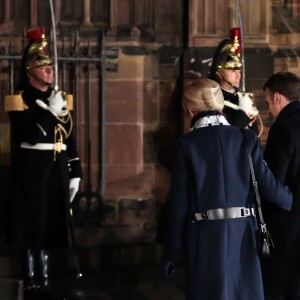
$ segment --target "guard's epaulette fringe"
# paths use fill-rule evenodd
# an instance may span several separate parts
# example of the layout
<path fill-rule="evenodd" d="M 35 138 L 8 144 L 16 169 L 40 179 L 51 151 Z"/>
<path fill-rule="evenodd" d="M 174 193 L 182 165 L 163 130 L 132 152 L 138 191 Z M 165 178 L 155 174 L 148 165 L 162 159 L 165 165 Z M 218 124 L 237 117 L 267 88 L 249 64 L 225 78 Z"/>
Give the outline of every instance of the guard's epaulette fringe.
<path fill-rule="evenodd" d="M 25 103 L 22 97 L 21 93 L 18 94 L 10 95 L 5 96 L 4 101 L 4 110 L 5 112 L 14 111 L 23 111 L 26 109 L 28 109 L 28 107 Z"/>
<path fill-rule="evenodd" d="M 66 97 L 67 105 L 68 110 L 72 111 L 73 109 L 73 95 L 71 94 L 66 94 L 65 97 Z"/>

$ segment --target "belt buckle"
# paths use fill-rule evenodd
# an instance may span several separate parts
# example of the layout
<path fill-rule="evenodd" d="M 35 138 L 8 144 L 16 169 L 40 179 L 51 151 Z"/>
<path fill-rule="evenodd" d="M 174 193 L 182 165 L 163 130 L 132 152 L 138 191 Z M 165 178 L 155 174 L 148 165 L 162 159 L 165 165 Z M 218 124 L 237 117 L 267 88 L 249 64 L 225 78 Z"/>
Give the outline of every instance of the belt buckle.
<path fill-rule="evenodd" d="M 62 143 L 60 142 L 56 142 L 54 145 L 54 150 L 59 153 L 62 151 Z"/>
<path fill-rule="evenodd" d="M 242 216 L 250 216 L 251 214 L 251 212 L 249 208 L 243 208 L 242 211 Z"/>
<path fill-rule="evenodd" d="M 209 216 L 208 211 L 203 211 L 205 212 L 201 212 L 201 215 L 202 219 L 207 220 L 209 219 Z"/>

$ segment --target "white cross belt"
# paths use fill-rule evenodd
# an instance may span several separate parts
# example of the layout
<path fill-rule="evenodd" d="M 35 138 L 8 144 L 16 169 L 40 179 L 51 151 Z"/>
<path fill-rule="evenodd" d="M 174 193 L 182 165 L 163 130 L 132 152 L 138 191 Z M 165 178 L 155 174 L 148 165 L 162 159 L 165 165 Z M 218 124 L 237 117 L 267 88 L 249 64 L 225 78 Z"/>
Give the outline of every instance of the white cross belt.
<path fill-rule="evenodd" d="M 61 150 L 65 151 L 67 149 L 67 145 L 66 144 L 58 143 L 39 143 L 32 145 L 28 143 L 22 142 L 20 145 L 21 148 L 39 150 L 54 150 L 58 152 L 63 151 Z"/>

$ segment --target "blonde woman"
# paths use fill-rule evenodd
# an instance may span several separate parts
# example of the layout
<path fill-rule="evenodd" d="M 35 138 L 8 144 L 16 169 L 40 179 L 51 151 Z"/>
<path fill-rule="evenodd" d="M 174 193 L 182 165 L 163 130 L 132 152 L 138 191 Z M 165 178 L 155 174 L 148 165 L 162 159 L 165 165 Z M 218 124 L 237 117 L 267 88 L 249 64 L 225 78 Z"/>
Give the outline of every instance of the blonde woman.
<path fill-rule="evenodd" d="M 260 262 L 257 249 L 255 232 L 257 228 L 254 205 L 253 188 L 251 180 L 249 164 L 246 151 L 243 145 L 243 135 L 240 129 L 229 124 L 222 113 L 224 99 L 219 84 L 209 79 L 200 79 L 185 88 L 183 103 L 186 118 L 190 120 L 190 132 L 179 138 L 175 147 L 172 168 L 172 179 L 170 195 L 170 206 L 168 216 L 168 234 L 166 248 L 165 276 L 171 277 L 175 271 L 175 263 L 181 250 L 184 254 L 186 270 L 186 300 L 264 300 Z M 247 138 L 261 195 L 265 199 L 287 211 L 291 209 L 292 199 L 290 191 L 277 180 L 273 176 L 263 160 L 256 132 L 243 128 Z"/>

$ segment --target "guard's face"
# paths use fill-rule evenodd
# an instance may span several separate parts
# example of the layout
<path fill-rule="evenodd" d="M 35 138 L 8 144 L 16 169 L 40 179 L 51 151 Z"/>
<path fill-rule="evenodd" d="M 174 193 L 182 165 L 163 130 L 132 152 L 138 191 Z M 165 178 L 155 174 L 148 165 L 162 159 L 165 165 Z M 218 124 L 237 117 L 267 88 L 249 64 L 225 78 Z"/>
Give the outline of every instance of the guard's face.
<path fill-rule="evenodd" d="M 236 88 L 240 88 L 241 72 L 240 70 L 232 69 L 221 69 L 220 71 L 219 69 L 220 84 L 223 88 L 228 89 L 232 89 L 232 86 Z"/>
<path fill-rule="evenodd" d="M 43 66 L 45 67 L 40 67 L 32 69 L 32 72 L 42 80 L 47 83 L 50 84 L 52 84 L 53 80 L 53 66 Z"/>
<path fill-rule="evenodd" d="M 44 66 L 42 67 L 37 67 L 29 70 L 28 73 L 29 81 L 32 85 L 38 89 L 43 90 L 47 89 L 53 82 L 54 78 L 54 75 L 53 66 Z"/>

